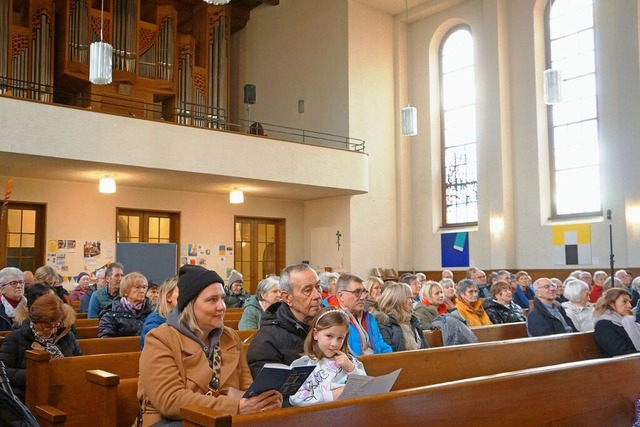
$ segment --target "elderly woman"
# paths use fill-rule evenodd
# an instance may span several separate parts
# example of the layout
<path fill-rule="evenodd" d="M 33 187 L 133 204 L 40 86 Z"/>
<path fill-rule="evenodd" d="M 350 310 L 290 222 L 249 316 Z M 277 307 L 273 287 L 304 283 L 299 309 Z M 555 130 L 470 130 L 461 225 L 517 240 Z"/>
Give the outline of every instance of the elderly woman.
<path fill-rule="evenodd" d="M 420 291 L 420 301 L 414 308 L 414 314 L 419 320 L 423 330 L 431 330 L 432 322 L 437 316 L 447 313 L 447 306 L 445 303 L 445 296 L 441 285 L 434 281 L 427 281 L 422 287 Z"/>
<path fill-rule="evenodd" d="M 252 295 L 247 301 L 244 306 L 243 313 L 238 325 L 238 330 L 259 329 L 263 312 L 271 305 L 279 300 L 281 294 L 278 281 L 268 278 L 261 281 L 258 285 L 256 291 L 256 295 Z"/>
<path fill-rule="evenodd" d="M 536 296 L 531 287 L 531 276 L 525 271 L 518 271 L 516 274 L 516 285 L 513 291 L 513 301 L 520 306 L 524 310 L 529 310 L 529 301 L 533 301 Z"/>
<path fill-rule="evenodd" d="M 490 292 L 492 297 L 485 300 L 483 306 L 491 322 L 496 324 L 523 322 L 527 320 L 521 307 L 513 302 L 513 296 L 511 284 L 504 281 L 499 281 L 491 285 Z"/>
<path fill-rule="evenodd" d="M 474 326 L 491 325 L 492 323 L 479 300 L 479 290 L 477 285 L 470 279 L 462 279 L 457 286 L 457 299 L 456 308 L 463 318 L 467 321 L 469 327 Z"/>
<path fill-rule="evenodd" d="M 379 311 L 374 314 L 382 336 L 385 342 L 395 351 L 413 350 L 425 348 L 429 347 L 423 335 L 422 328 L 417 317 L 412 314 L 413 307 L 412 290 L 409 284 L 401 283 L 394 283 L 386 286 L 378 301 L 379 307 Z"/>
<path fill-rule="evenodd" d="M 445 298 L 444 302 L 449 312 L 456 310 L 456 306 L 457 300 L 455 293 L 455 282 L 451 279 L 445 278 L 439 282 L 442 287 Z"/>
<path fill-rule="evenodd" d="M 369 312 L 373 314 L 374 312 L 378 310 L 378 303 L 377 301 L 381 294 L 384 287 L 384 282 L 379 277 L 371 276 L 364 281 L 364 286 L 367 291 L 366 302 L 366 307 Z"/>
<path fill-rule="evenodd" d="M 158 304 L 154 305 L 154 310 L 146 319 L 142 328 L 140 342 L 140 349 L 143 349 L 146 335 L 150 330 L 155 328 L 166 322 L 166 318 L 168 314 L 177 304 L 177 300 L 179 292 L 177 285 L 178 281 L 178 277 L 173 277 L 164 280 L 159 289 L 158 296 Z"/>
<path fill-rule="evenodd" d="M 631 312 L 631 294 L 626 289 L 618 288 L 611 288 L 603 293 L 595 305 L 594 314 L 595 323 L 594 334 L 597 343 L 604 357 L 610 357 L 633 353 L 640 351 L 640 334 L 639 325 L 635 322 L 635 318 Z"/>
<path fill-rule="evenodd" d="M 49 265 L 45 265 L 37 269 L 34 275 L 35 281 L 37 283 L 42 283 L 51 286 L 53 289 L 55 294 L 62 299 L 65 303 L 70 304 L 71 302 L 71 298 L 68 291 L 62 286 L 60 277 L 57 271 L 53 267 Z"/>
<path fill-rule="evenodd" d="M 225 289 L 226 294 L 224 300 L 226 306 L 230 308 L 242 308 L 247 300 L 249 299 L 250 295 L 248 292 L 243 289 L 243 278 L 242 274 L 234 270 L 233 270 L 229 277 L 228 281 L 228 285 Z"/>
<path fill-rule="evenodd" d="M 33 349 L 38 349 L 46 351 L 54 358 L 81 355 L 81 350 L 75 337 L 70 331 L 75 319 L 74 309 L 62 302 L 58 296 L 54 295 L 46 285 L 37 284 L 31 286 L 28 291 L 27 301 L 27 308 L 22 308 L 16 316 L 16 320 L 20 324 L 19 328 L 8 334 L 0 347 L 0 361 L 4 362 L 12 389 L 16 395 L 23 398 L 25 394 L 26 378 L 26 363 L 25 351 Z"/>
<path fill-rule="evenodd" d="M 577 330 L 581 332 L 594 331 L 594 317 L 593 319 L 594 306 L 589 303 L 589 288 L 587 284 L 581 280 L 577 279 L 565 281 L 564 297 L 568 300 L 561 304 L 567 315 L 573 322 Z"/>
<path fill-rule="evenodd" d="M 72 290 L 69 294 L 71 301 L 80 301 L 83 295 L 88 293 L 91 280 L 89 274 L 85 272 L 80 272 L 75 280 L 77 284 L 76 288 Z"/>
<path fill-rule="evenodd" d="M 185 265 L 180 268 L 178 282 L 179 294 L 177 307 L 169 313 L 166 323 L 150 331 L 146 339 L 145 347 L 140 356 L 140 369 L 138 387 L 138 398 L 141 402 L 142 426 L 146 427 L 162 421 L 180 420 L 180 409 L 186 405 L 193 404 L 210 408 L 231 415 L 264 411 L 281 408 L 282 396 L 279 392 L 271 390 L 250 398 L 241 398 L 229 392 L 233 389 L 245 391 L 252 381 L 241 341 L 236 332 L 222 324 L 225 312 L 223 279 L 215 272 L 199 266 Z"/>
<path fill-rule="evenodd" d="M 321 293 L 323 299 L 335 294 L 336 290 L 336 284 L 340 274 L 333 272 L 323 272 L 318 276 L 321 289 L 322 289 Z"/>
<path fill-rule="evenodd" d="M 21 270 L 14 267 L 6 267 L 0 271 L 0 330 L 5 331 L 11 330 L 14 322 L 14 318 L 16 310 L 20 305 L 25 305 L 27 301 L 24 296 L 25 288 L 24 276 Z"/>
<path fill-rule="evenodd" d="M 153 310 L 153 306 L 150 300 L 145 297 L 147 288 L 147 280 L 144 275 L 138 272 L 133 272 L 124 276 L 121 281 L 119 291 L 119 296 L 115 297 L 111 305 L 102 314 L 99 321 L 98 330 L 98 338 L 110 337 L 135 336 L 141 334 L 142 327 L 147 317 Z"/>

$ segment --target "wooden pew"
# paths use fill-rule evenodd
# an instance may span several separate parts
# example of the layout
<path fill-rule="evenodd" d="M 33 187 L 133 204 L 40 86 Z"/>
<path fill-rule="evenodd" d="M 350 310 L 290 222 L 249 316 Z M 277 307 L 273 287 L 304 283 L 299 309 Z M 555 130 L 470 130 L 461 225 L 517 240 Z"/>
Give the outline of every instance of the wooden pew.
<path fill-rule="evenodd" d="M 601 357 L 592 333 L 556 335 L 547 337 L 528 338 L 497 342 L 482 343 L 367 356 L 360 357 L 368 374 L 374 376 L 384 375 L 400 367 L 404 368 L 392 389 L 399 390 L 475 377 L 481 375 L 488 375 L 517 370 Z M 108 372 L 94 372 L 92 382 L 96 387 L 111 388 L 111 390 L 92 391 L 93 395 L 99 395 L 108 400 L 98 406 L 108 412 L 120 412 L 120 408 L 115 409 L 118 401 L 135 400 L 135 388 L 125 381 L 117 379 Z M 124 382 L 126 389 L 120 389 Z"/>
<path fill-rule="evenodd" d="M 522 322 L 514 323 L 473 327 L 471 329 L 478 339 L 478 342 L 484 342 L 499 341 L 518 338 L 527 338 L 526 323 Z M 442 333 L 439 329 L 424 331 L 424 335 L 430 347 L 443 347 Z"/>
<path fill-rule="evenodd" d="M 84 326 L 82 327 L 76 327 L 76 334 L 75 334 L 77 339 L 93 338 L 97 338 L 98 336 L 98 326 Z"/>
<path fill-rule="evenodd" d="M 88 313 L 84 313 L 76 312 L 76 319 L 87 319 L 88 317 Z"/>
<path fill-rule="evenodd" d="M 574 426 L 582 425 L 605 426 L 628 426 L 633 423 L 635 402 L 638 392 L 637 378 L 629 373 L 640 371 L 640 353 L 617 358 L 590 360 L 523 370 L 483 377 L 479 377 L 381 394 L 304 407 L 292 408 L 247 415 L 230 416 L 205 408 L 190 405 L 182 409 L 183 426 L 236 427 L 279 427 L 283 425 L 348 425 L 413 427 L 422 423 L 431 427 L 462 425 L 491 426 Z"/>
<path fill-rule="evenodd" d="M 98 326 L 99 324 L 99 320 L 98 318 L 84 319 L 78 319 L 77 317 L 75 324 L 76 327 L 81 327 Z"/>
<path fill-rule="evenodd" d="M 363 364 L 368 375 L 373 376 L 383 375 L 393 371 L 399 367 L 404 367 L 392 389 L 397 390 L 452 381 L 484 375 L 491 375 L 499 373 L 589 359 L 601 358 L 601 354 L 592 332 L 586 333 L 561 334 L 543 337 L 527 338 L 493 342 L 434 348 L 403 352 L 362 356 L 358 358 Z"/>
<path fill-rule="evenodd" d="M 102 421 L 94 416 L 99 402 L 94 395 L 90 394 L 90 387 L 86 377 L 86 371 L 99 369 L 108 370 L 119 377 L 120 381 L 129 380 L 136 382 L 139 370 L 138 364 L 140 355 L 140 351 L 132 352 L 90 355 L 51 359 L 50 355 L 43 351 L 30 350 L 26 352 L 27 364 L 26 405 L 34 413 L 42 427 L 59 426 L 63 423 L 65 427 L 84 426 L 102 426 Z M 133 391 L 133 400 L 137 409 L 137 402 Z M 134 416 L 128 420 L 130 426 L 133 422 Z"/>
<path fill-rule="evenodd" d="M 235 330 L 239 329 L 238 328 L 239 319 L 234 320 L 230 320 L 225 317 L 224 321 L 224 325 L 231 328 Z"/>
<path fill-rule="evenodd" d="M 79 339 L 78 342 L 82 350 L 84 355 L 132 352 L 140 351 L 140 336 L 131 336 L 129 337 L 99 338 L 93 338 Z"/>
<path fill-rule="evenodd" d="M 252 340 L 255 336 L 258 330 L 257 329 L 253 329 L 251 330 L 236 330 L 237 333 L 240 338 L 243 342 L 245 344 L 250 344 Z"/>

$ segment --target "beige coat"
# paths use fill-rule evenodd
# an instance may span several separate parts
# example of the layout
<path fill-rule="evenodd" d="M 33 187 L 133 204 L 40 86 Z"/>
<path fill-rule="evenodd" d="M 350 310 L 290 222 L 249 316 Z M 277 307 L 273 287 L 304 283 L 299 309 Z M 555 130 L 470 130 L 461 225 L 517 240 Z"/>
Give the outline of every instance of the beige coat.
<path fill-rule="evenodd" d="M 140 359 L 140 372 L 138 386 L 138 399 L 143 400 L 143 427 L 150 426 L 164 418 L 180 419 L 180 408 L 190 404 L 202 405 L 232 415 L 238 414 L 239 399 L 227 396 L 229 388 L 246 390 L 253 381 L 247 363 L 241 341 L 236 332 L 226 326 L 220 339 L 222 358 L 219 392 L 217 396 L 206 395 L 212 372 L 205 354 L 200 345 L 171 326 L 164 324 L 148 332 Z"/>

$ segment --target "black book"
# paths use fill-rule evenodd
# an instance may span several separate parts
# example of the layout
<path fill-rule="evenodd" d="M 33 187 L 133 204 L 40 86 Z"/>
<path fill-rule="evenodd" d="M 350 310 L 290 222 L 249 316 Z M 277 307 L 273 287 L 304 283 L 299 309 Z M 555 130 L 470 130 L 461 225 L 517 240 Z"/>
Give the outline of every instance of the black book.
<path fill-rule="evenodd" d="M 305 366 L 291 367 L 287 365 L 274 363 L 266 363 L 249 388 L 242 397 L 248 398 L 262 393 L 269 390 L 277 390 L 286 398 L 296 393 L 316 367 L 314 366 Z"/>

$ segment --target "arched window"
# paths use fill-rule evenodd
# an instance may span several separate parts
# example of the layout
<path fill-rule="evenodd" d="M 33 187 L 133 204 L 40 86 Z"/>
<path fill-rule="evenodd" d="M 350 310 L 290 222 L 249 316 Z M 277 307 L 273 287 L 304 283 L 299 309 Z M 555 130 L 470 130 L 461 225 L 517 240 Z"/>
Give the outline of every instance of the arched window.
<path fill-rule="evenodd" d="M 562 85 L 562 102 L 548 107 L 550 165 L 551 179 L 552 217 L 560 217 L 570 215 L 601 214 L 600 174 L 598 134 L 598 115 L 597 106 L 593 0 L 551 0 L 546 10 L 547 67 L 559 70 L 564 81 Z"/>
<path fill-rule="evenodd" d="M 473 39 L 468 26 L 456 26 L 445 37 L 440 48 L 441 116 L 441 140 L 443 203 L 443 227 L 477 224 L 478 218 L 476 124 L 475 68 Z"/>

